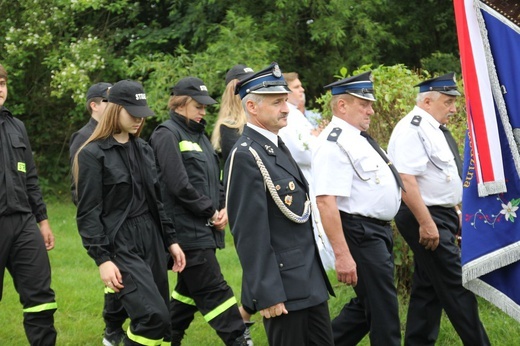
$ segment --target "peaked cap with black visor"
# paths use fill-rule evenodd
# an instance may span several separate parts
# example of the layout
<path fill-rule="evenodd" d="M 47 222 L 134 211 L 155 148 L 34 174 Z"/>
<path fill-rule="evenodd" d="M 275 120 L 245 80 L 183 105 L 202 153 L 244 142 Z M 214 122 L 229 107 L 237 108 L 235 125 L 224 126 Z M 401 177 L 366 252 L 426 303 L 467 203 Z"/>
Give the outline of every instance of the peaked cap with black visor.
<path fill-rule="evenodd" d="M 424 81 L 414 86 L 419 88 L 419 93 L 427 92 L 432 91 L 437 91 L 446 95 L 451 96 L 461 96 L 460 92 L 457 90 L 457 86 L 454 72 L 451 72 L 444 75 L 430 79 Z"/>
<path fill-rule="evenodd" d="M 369 71 L 361 74 L 346 78 L 327 85 L 323 88 L 327 89 L 331 89 L 332 95 L 349 94 L 359 98 L 371 101 L 376 101 L 374 93 L 371 71 Z"/>
<path fill-rule="evenodd" d="M 239 94 L 242 100 L 247 94 L 278 94 L 291 93 L 280 69 L 277 63 L 274 61 L 271 65 L 262 70 L 252 74 L 243 79 L 238 82 L 235 90 L 235 94 Z"/>

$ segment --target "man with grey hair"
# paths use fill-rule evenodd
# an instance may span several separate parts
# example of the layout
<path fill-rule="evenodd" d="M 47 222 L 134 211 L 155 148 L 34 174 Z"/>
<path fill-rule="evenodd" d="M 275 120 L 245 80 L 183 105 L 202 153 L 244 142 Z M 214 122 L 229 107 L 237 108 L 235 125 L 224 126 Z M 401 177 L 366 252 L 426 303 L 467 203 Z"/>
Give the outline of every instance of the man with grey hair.
<path fill-rule="evenodd" d="M 462 282 L 460 252 L 455 239 L 461 224 L 461 212 L 459 208 L 462 196 L 462 164 L 456 143 L 446 126 L 451 116 L 456 113 L 456 97 L 461 95 L 457 90 L 454 72 L 424 81 L 417 85 L 419 89 L 415 107 L 395 127 L 390 139 L 388 150 L 390 156 L 401 176 L 405 187 L 402 197 L 403 202 L 395 219 L 399 231 L 414 253 L 414 262 L 415 266 L 405 334 L 405 345 L 434 345 L 438 336 L 442 309 L 444 309 L 464 345 L 489 345 L 490 341 L 479 318 L 477 302 L 474 294 L 464 288 Z"/>
<path fill-rule="evenodd" d="M 248 120 L 242 135 L 235 145 L 226 163 L 224 180 L 226 184 L 228 217 L 243 272 L 242 304 L 261 313 L 268 338 L 269 345 L 333 345 L 332 334 L 327 299 L 333 292 L 320 259 L 317 246 L 314 240 L 309 192 L 307 181 L 285 145 L 278 136 L 278 131 L 286 125 L 288 112 L 287 95 L 290 91 L 277 64 L 273 64 L 239 82 L 236 92 L 240 95 Z"/>
<path fill-rule="evenodd" d="M 386 155 L 373 138 L 367 134 L 371 120 L 375 113 L 372 106 L 376 100 L 370 71 L 342 79 L 326 86 L 332 93 L 331 105 L 333 116 L 330 122 L 320 135 L 313 156 L 313 174 L 316 199 L 325 231 L 330 240 L 336 259 L 335 268 L 338 281 L 353 286 L 357 296 L 350 300 L 332 322 L 335 346 L 355 346 L 369 333 L 371 345 L 388 345 L 399 346 L 401 341 L 397 294 L 394 279 L 393 236 L 390 222 L 398 211 L 401 200 L 401 184 L 398 173 L 394 171 Z"/>

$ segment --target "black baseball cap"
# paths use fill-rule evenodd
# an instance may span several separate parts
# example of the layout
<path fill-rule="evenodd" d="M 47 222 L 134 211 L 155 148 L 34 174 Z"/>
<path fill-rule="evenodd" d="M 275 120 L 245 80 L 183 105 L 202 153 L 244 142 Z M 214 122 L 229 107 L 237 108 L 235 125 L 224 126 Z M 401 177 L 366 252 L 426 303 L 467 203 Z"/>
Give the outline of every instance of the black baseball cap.
<path fill-rule="evenodd" d="M 112 87 L 112 83 L 101 82 L 93 85 L 89 88 L 86 94 L 86 99 L 87 101 L 91 99 L 96 97 L 100 97 L 106 100 L 108 96 L 108 90 Z"/>
<path fill-rule="evenodd" d="M 129 80 L 122 80 L 113 85 L 108 96 L 108 102 L 114 103 L 122 106 L 131 116 L 142 118 L 153 116 L 154 112 L 148 107 L 144 90 L 141 84 L 137 82 Z"/>
<path fill-rule="evenodd" d="M 187 77 L 178 81 L 176 85 L 172 87 L 172 95 L 179 96 L 189 96 L 201 104 L 206 105 L 211 105 L 217 103 L 217 101 L 210 97 L 206 86 L 202 80 L 198 78 L 194 77 Z"/>
<path fill-rule="evenodd" d="M 231 81 L 234 79 L 238 79 L 239 80 L 244 78 L 244 77 L 252 75 L 255 71 L 253 69 L 243 64 L 238 64 L 234 66 L 227 72 L 225 80 L 226 85 Z"/>

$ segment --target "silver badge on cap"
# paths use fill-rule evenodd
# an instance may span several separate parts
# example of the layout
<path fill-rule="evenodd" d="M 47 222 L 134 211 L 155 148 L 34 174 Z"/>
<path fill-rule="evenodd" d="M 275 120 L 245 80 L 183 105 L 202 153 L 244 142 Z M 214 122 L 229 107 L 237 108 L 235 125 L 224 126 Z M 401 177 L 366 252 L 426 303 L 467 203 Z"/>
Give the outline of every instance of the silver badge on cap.
<path fill-rule="evenodd" d="M 276 65 L 278 64 L 274 65 L 272 72 L 275 77 L 280 78 L 282 75 L 282 73 L 278 65 Z"/>

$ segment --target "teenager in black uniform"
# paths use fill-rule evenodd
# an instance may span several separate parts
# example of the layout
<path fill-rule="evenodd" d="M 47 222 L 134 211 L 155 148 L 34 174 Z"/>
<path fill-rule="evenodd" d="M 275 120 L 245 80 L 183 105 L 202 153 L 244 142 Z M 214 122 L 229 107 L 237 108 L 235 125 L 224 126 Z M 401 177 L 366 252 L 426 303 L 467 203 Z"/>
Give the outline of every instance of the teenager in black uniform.
<path fill-rule="evenodd" d="M 174 259 L 173 272 L 181 272 L 185 265 L 185 257 L 177 242 L 175 231 L 170 219 L 166 216 L 162 205 L 153 152 L 146 142 L 138 138 L 146 117 L 154 115 L 146 103 L 146 95 L 141 85 L 136 82 L 124 80 L 117 83 L 111 89 L 105 114 L 90 138 L 79 150 L 74 163 L 74 171 L 78 200 L 77 223 L 84 247 L 99 267 L 101 280 L 108 288 L 113 289 L 130 317 L 131 323 L 124 341 L 125 345 L 160 345 L 169 333 L 167 257 L 166 248 Z"/>
<path fill-rule="evenodd" d="M 81 129 L 72 134 L 70 139 L 69 148 L 71 167 L 75 156 L 78 150 L 92 134 L 97 125 L 101 119 L 108 101 L 108 92 L 112 84 L 104 82 L 93 84 L 88 90 L 86 96 L 86 108 L 91 116 L 88 123 L 84 125 Z M 125 333 L 122 327 L 128 316 L 124 308 L 112 289 L 105 287 L 104 292 L 104 300 L 103 317 L 105 324 L 105 329 L 104 336 L 102 341 L 104 346 L 117 346 L 123 339 Z M 72 197 L 73 201 L 77 206 L 76 188 L 74 183 L 72 183 Z"/>
<path fill-rule="evenodd" d="M 30 144 L 24 124 L 18 119 L 14 118 L 8 109 L 3 106 L 7 96 L 7 73 L 4 67 L 0 65 L 0 145 L 1 149 L 0 157 L 0 301 L 2 296 L 4 271 L 6 267 L 11 274 L 23 308 L 25 332 L 30 344 L 44 346 L 55 345 L 57 333 L 54 327 L 53 315 L 57 307 L 54 292 L 51 288 L 51 270 L 47 251 L 54 249 L 55 241 L 47 217 L 47 212 L 38 183 L 38 178 Z M 8 315 L 4 310 L 3 315 Z"/>
<path fill-rule="evenodd" d="M 186 269 L 178 275 L 177 284 L 172 294 L 170 309 L 172 328 L 172 345 L 179 345 L 194 316 L 195 312 L 200 311 L 206 320 L 217 333 L 226 345 L 247 345 L 244 336 L 245 326 L 239 311 L 233 292 L 224 279 L 216 255 L 216 249 L 225 247 L 224 234 L 227 221 L 223 189 L 220 180 L 220 169 L 218 157 L 205 133 L 205 123 L 204 119 L 206 106 L 217 102 L 209 96 L 207 89 L 202 80 L 191 76 L 180 80 L 174 87 L 169 102 L 170 118 L 153 131 L 150 141 L 156 156 L 164 197 L 166 211 L 174 222 L 180 244 L 185 252 L 187 261 Z"/>

